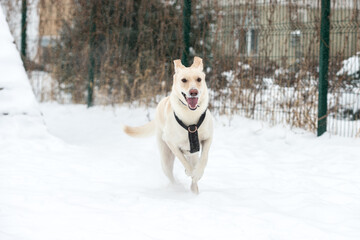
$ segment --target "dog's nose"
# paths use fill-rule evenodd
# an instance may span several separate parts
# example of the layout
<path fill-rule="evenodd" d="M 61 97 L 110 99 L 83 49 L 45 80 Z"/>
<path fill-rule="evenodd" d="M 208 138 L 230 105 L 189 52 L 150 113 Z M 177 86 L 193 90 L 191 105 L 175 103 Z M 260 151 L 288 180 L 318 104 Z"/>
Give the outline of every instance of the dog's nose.
<path fill-rule="evenodd" d="M 198 90 L 196 89 L 191 89 L 189 92 L 192 97 L 194 97 L 198 95 Z"/>

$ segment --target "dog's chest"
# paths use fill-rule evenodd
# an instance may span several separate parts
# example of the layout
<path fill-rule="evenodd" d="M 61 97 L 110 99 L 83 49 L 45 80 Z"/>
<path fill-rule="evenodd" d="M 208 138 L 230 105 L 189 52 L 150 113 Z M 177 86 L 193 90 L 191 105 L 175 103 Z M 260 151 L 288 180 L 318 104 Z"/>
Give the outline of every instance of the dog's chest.
<path fill-rule="evenodd" d="M 165 130 L 163 137 L 163 138 L 166 142 L 170 142 L 183 152 L 185 154 L 190 154 L 190 145 L 189 132 L 187 131 L 179 125 L 178 124 L 174 124 L 174 125 L 169 126 L 169 128 Z M 206 135 L 203 129 L 201 128 L 200 127 L 197 134 L 200 147 L 201 147 L 201 142 L 205 139 Z"/>

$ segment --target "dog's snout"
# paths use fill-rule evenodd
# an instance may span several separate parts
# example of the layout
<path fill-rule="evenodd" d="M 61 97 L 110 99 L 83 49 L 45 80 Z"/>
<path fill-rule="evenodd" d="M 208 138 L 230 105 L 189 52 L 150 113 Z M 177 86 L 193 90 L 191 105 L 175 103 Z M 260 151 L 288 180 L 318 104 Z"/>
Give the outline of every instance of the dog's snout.
<path fill-rule="evenodd" d="M 192 97 L 194 97 L 198 95 L 198 90 L 196 89 L 191 89 L 189 92 Z"/>

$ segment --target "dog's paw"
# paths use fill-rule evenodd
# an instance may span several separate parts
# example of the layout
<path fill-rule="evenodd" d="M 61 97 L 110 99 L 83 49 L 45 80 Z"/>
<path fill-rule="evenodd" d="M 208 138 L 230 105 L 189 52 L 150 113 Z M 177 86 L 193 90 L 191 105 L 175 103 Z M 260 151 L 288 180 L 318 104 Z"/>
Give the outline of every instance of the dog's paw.
<path fill-rule="evenodd" d="M 195 168 L 193 171 L 191 176 L 193 181 L 196 182 L 200 180 L 204 173 L 204 169 L 200 168 Z"/>
<path fill-rule="evenodd" d="M 196 182 L 192 182 L 191 187 L 190 186 L 191 191 L 195 194 L 199 194 L 199 191 L 198 186 Z"/>
<path fill-rule="evenodd" d="M 191 169 L 185 169 L 185 174 L 188 176 L 192 177 L 193 175 L 193 170 Z"/>

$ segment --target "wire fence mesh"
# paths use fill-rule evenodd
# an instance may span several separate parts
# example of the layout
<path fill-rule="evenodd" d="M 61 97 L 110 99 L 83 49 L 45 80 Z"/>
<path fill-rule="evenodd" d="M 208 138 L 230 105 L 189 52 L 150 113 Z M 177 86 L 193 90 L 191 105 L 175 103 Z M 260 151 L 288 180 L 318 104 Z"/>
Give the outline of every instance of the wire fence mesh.
<path fill-rule="evenodd" d="M 129 102 L 135 105 L 153 105 L 162 97 L 168 94 L 172 86 L 173 60 L 181 57 L 183 49 L 182 18 L 183 1 L 171 0 L 126 0 L 122 1 L 68 0 L 61 1 L 49 0 L 29 0 L 28 21 L 28 58 L 26 63 L 29 76 L 39 100 L 80 103 L 86 103 L 90 61 L 91 22 L 95 23 L 96 29 L 93 38 L 94 70 L 94 104 L 113 104 Z M 222 114 L 235 114 L 276 124 L 283 123 L 315 132 L 317 126 L 320 26 L 320 0 L 255 0 L 251 1 L 239 0 L 192 0 L 190 55 L 203 57 L 205 63 L 208 85 L 211 90 L 211 109 Z M 331 0 L 331 12 L 328 108 L 328 131 L 334 134 L 353 137 L 360 135 L 360 37 L 359 33 L 360 11 L 360 0 Z M 18 22 L 21 11 L 21 1 L 0 0 L 6 11 L 9 23 L 17 42 L 21 27 Z"/>

